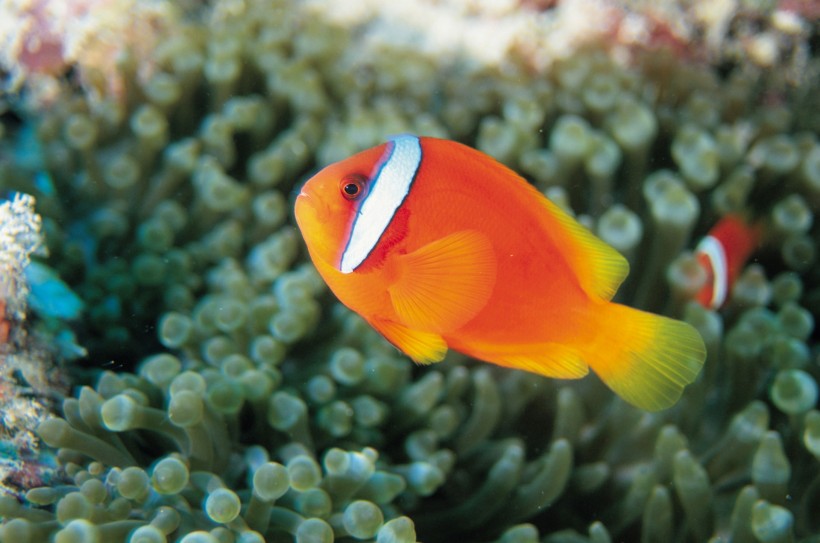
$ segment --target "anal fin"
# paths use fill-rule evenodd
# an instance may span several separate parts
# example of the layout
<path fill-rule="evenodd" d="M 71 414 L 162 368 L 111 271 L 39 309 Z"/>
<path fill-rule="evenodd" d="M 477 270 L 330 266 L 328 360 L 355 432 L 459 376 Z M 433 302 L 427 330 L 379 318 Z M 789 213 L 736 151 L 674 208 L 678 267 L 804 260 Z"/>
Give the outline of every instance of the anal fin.
<path fill-rule="evenodd" d="M 579 351 L 571 346 L 557 343 L 532 343 L 534 344 L 510 345 L 474 345 L 457 348 L 479 359 L 499 365 L 516 369 L 521 369 L 552 378 L 567 379 L 577 379 L 585 376 L 589 370 Z"/>

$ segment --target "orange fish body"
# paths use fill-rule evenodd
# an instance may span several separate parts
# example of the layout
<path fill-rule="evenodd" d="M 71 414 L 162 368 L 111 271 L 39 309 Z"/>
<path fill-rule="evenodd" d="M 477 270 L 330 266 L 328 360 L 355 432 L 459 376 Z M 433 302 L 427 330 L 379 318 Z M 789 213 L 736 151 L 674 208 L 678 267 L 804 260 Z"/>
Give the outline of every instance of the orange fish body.
<path fill-rule="evenodd" d="M 758 245 L 760 238 L 759 228 L 750 225 L 740 217 L 733 215 L 727 215 L 718 222 L 698 244 L 695 250 L 695 255 L 699 263 L 706 273 L 707 281 L 694 298 L 706 308 L 717 309 L 724 304 L 731 292 L 731 288 L 749 257 Z"/>
<path fill-rule="evenodd" d="M 592 367 L 607 385 L 632 404 L 651 410 L 664 409 L 677 401 L 684 386 L 694 381 L 706 356 L 701 338 L 690 325 L 609 302 L 629 270 L 625 259 L 556 206 L 518 175 L 486 155 L 455 142 L 406 135 L 326 167 L 305 184 L 296 202 L 296 218 L 315 266 L 337 297 L 419 364 L 441 361 L 449 347 L 488 362 L 558 378 L 580 378 Z"/>

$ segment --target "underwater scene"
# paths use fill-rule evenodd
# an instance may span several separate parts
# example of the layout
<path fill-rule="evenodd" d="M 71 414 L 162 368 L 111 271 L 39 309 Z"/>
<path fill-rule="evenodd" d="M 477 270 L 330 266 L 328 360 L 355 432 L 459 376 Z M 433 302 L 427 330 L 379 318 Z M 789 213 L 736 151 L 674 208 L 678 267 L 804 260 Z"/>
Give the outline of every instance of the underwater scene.
<path fill-rule="evenodd" d="M 820 208 L 820 3 L 813 0 L 144 0 L 0 0 L 0 543 L 670 543 L 820 543 L 820 333 L 820 226 L 812 220 Z"/>

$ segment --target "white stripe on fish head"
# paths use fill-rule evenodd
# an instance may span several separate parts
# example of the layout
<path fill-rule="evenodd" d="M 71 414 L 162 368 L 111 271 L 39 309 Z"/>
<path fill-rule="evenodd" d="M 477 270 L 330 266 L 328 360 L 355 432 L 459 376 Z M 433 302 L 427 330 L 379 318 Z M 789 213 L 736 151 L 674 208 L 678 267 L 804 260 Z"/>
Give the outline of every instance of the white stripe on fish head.
<path fill-rule="evenodd" d="M 710 308 L 719 308 L 724 302 L 728 294 L 728 270 L 726 253 L 722 243 L 713 236 L 706 236 L 700 242 L 696 248 L 696 252 L 705 255 L 711 264 L 713 274 L 712 295 L 710 302 Z"/>
<path fill-rule="evenodd" d="M 370 184 L 369 190 L 361 204 L 350 233 L 347 245 L 342 255 L 340 269 L 341 273 L 350 273 L 359 267 L 377 245 L 383 234 L 390 224 L 396 212 L 408 195 L 423 157 L 419 137 L 408 135 L 401 135 L 390 140 L 386 158 Z"/>

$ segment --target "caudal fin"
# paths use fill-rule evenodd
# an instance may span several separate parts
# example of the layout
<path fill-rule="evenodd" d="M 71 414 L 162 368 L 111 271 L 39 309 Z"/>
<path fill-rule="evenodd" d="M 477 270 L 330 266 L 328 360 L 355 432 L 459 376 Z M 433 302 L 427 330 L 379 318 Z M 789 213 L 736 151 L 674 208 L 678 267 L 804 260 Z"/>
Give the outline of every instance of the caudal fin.
<path fill-rule="evenodd" d="M 605 303 L 601 308 L 601 336 L 586 348 L 584 359 L 605 383 L 627 402 L 646 410 L 655 411 L 667 408 L 676 403 L 681 395 L 684 387 L 695 380 L 703 364 L 706 354 L 704 343 L 697 331 L 690 324 L 613 303 Z"/>

